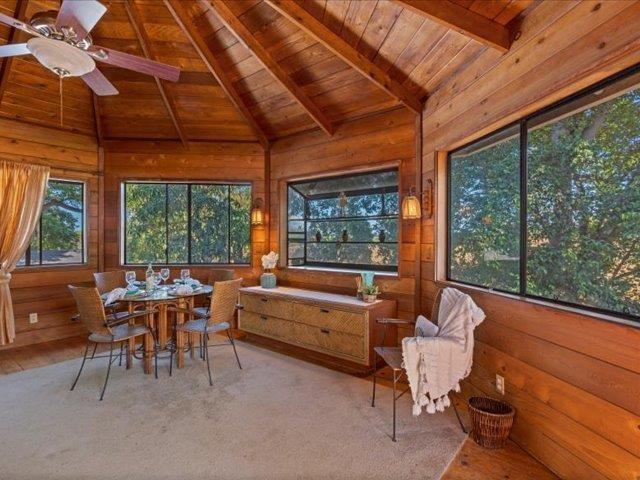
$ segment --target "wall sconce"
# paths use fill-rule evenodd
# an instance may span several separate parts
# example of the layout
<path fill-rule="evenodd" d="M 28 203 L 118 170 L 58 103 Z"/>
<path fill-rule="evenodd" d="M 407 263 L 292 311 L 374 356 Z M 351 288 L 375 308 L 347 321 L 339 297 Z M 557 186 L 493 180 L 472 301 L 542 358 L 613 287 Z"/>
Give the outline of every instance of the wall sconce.
<path fill-rule="evenodd" d="M 260 226 L 264 224 L 264 214 L 262 209 L 263 203 L 262 198 L 257 198 L 254 202 L 251 212 L 251 222 L 252 226 Z"/>
<path fill-rule="evenodd" d="M 409 194 L 403 198 L 401 209 L 403 219 L 410 220 L 421 219 L 423 212 L 426 219 L 431 219 L 433 212 L 433 183 L 431 179 L 427 179 L 422 194 L 422 206 L 414 192 L 414 188 L 411 187 Z"/>

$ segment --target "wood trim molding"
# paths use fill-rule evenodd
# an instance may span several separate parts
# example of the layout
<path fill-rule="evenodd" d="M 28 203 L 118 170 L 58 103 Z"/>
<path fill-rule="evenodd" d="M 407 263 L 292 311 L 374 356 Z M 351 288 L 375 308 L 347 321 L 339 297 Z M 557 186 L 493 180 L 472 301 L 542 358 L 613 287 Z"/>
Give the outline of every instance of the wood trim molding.
<path fill-rule="evenodd" d="M 153 53 L 150 47 L 151 42 L 145 30 L 137 8 L 130 0 L 124 0 L 124 6 L 139 43 L 146 58 L 152 60 L 159 61 Z M 185 133 L 184 128 L 177 114 L 177 110 L 173 96 L 165 87 L 165 81 L 158 78 L 154 77 L 157 86 L 167 112 L 182 143 L 186 146 L 188 143 L 188 139 Z"/>
<path fill-rule="evenodd" d="M 512 42 L 512 33 L 509 28 L 490 19 L 447 0 L 442 1 L 420 0 L 392 0 L 397 4 L 413 12 L 456 31 L 479 42 L 504 53 L 508 51 Z"/>
<path fill-rule="evenodd" d="M 301 6 L 294 2 L 281 0 L 265 0 L 266 3 L 287 18 L 302 30 L 324 46 L 371 81 L 416 113 L 422 113 L 422 105 L 421 100 L 398 82 L 394 80 L 383 70 L 361 54 L 348 43 L 318 20 Z"/>
<path fill-rule="evenodd" d="M 7 86 L 9 75 L 14 57 L 5 57 L 0 68 L 0 106 Z M 20 20 L 24 18 L 28 4 L 28 0 L 18 0 L 12 17 Z M 20 33 L 21 31 L 16 28 L 10 28 L 9 34 L 5 44 L 15 43 L 13 42 L 21 37 Z"/>
<path fill-rule="evenodd" d="M 223 68 L 219 63 L 193 24 L 192 20 L 187 12 L 185 4 L 180 0 L 164 0 L 164 4 L 170 12 L 176 22 L 209 71 L 213 76 L 241 115 L 249 125 L 256 136 L 260 144 L 265 148 L 269 146 L 269 141 L 248 108 L 231 82 L 225 74 Z"/>
<path fill-rule="evenodd" d="M 435 281 L 445 281 L 446 277 L 447 247 L 446 248 L 447 238 L 447 168 L 448 154 L 444 151 L 437 151 L 432 154 L 435 155 L 435 187 L 434 191 L 435 217 L 435 250 L 436 254 L 435 277 Z"/>
<path fill-rule="evenodd" d="M 291 78 L 275 59 L 271 55 L 265 47 L 261 45 L 252 33 L 233 12 L 223 0 L 199 0 L 200 5 L 207 10 L 213 9 L 218 17 L 225 26 L 259 61 L 265 68 L 292 96 L 315 122 L 329 135 L 333 135 L 335 129 L 332 123 L 320 109 L 312 101 L 301 88 Z"/>

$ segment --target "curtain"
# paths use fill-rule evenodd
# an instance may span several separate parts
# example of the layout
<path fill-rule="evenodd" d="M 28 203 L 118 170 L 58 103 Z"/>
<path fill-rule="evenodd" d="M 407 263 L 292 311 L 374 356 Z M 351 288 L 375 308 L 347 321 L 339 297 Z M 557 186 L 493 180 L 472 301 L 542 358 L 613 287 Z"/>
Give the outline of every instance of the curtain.
<path fill-rule="evenodd" d="M 24 164 L 0 160 L 0 345 L 11 343 L 15 338 L 15 329 L 12 303 L 9 285 L 11 274 L 20 258 L 26 251 L 40 216 L 46 187 L 49 176 L 49 167 Z"/>

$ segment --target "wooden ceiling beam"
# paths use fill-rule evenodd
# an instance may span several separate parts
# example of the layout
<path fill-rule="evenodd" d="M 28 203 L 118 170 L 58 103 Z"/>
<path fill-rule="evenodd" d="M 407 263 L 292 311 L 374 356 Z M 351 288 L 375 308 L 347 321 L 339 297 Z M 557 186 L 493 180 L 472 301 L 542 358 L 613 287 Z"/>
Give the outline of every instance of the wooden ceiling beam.
<path fill-rule="evenodd" d="M 257 122 L 231 82 L 225 74 L 224 70 L 213 54 L 204 40 L 195 27 L 182 0 L 164 0 L 164 4 L 168 9 L 180 28 L 196 51 L 208 70 L 214 77 L 237 110 L 249 125 L 256 136 L 260 144 L 266 149 L 269 145 L 269 140 L 261 129 Z"/>
<path fill-rule="evenodd" d="M 142 20 L 136 7 L 131 0 L 125 0 L 124 5 L 128 16 L 136 35 L 138 41 L 146 58 L 152 60 L 159 61 L 153 53 L 150 47 L 151 42 L 143 26 Z M 165 107 L 170 117 L 176 131 L 183 145 L 188 146 L 188 138 L 185 133 L 184 128 L 177 114 L 177 109 L 173 95 L 167 91 L 164 80 L 154 77 L 157 86 Z"/>
<path fill-rule="evenodd" d="M 316 40 L 371 81 L 416 113 L 422 113 L 422 104 L 419 98 L 398 82 L 394 80 L 383 70 L 360 53 L 343 39 L 295 2 L 282 0 L 265 0 L 267 4 L 276 10 L 291 21 L 298 27 Z"/>
<path fill-rule="evenodd" d="M 512 42 L 512 33 L 509 28 L 479 14 L 448 0 L 435 1 L 429 0 L 392 0 L 397 4 L 413 12 L 473 39 L 481 43 L 504 53 L 508 51 Z"/>
<path fill-rule="evenodd" d="M 300 86 L 295 83 L 288 74 L 272 56 L 266 48 L 262 46 L 253 34 L 233 12 L 224 0 L 199 0 L 200 4 L 207 9 L 213 8 L 218 17 L 226 27 L 259 61 L 265 68 L 280 84 L 284 89 L 288 91 L 313 120 L 329 135 L 333 135 L 335 129 L 331 122 L 321 110 L 313 103 Z"/>
<path fill-rule="evenodd" d="M 14 57 L 5 57 L 0 70 L 0 106 L 7 86 L 10 71 Z M 12 17 L 19 20 L 23 20 L 27 9 L 28 0 L 18 0 Z M 16 28 L 11 28 L 7 40 L 6 44 L 10 44 L 19 39 L 21 31 Z"/>

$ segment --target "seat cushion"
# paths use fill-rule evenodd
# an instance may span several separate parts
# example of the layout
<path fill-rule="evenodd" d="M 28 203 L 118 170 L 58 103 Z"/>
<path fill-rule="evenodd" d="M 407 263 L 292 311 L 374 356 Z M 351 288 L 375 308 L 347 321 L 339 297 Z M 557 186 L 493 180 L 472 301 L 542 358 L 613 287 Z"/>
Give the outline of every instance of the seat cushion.
<path fill-rule="evenodd" d="M 183 324 L 177 326 L 177 329 L 181 331 L 196 333 L 214 333 L 220 331 L 226 330 L 230 328 L 230 324 L 227 322 L 219 322 L 221 323 L 207 325 L 207 319 L 197 319 L 188 321 Z"/>
<path fill-rule="evenodd" d="M 111 331 L 113 336 L 106 334 L 93 333 L 89 336 L 89 340 L 98 343 L 108 343 L 113 341 L 117 342 L 141 335 L 149 333 L 149 329 L 145 326 L 137 325 L 132 326 L 127 324 L 123 324 L 112 328 Z"/>
<path fill-rule="evenodd" d="M 208 307 L 197 307 L 193 309 L 193 310 L 197 312 L 202 316 L 207 316 L 209 315 L 209 311 Z"/>

